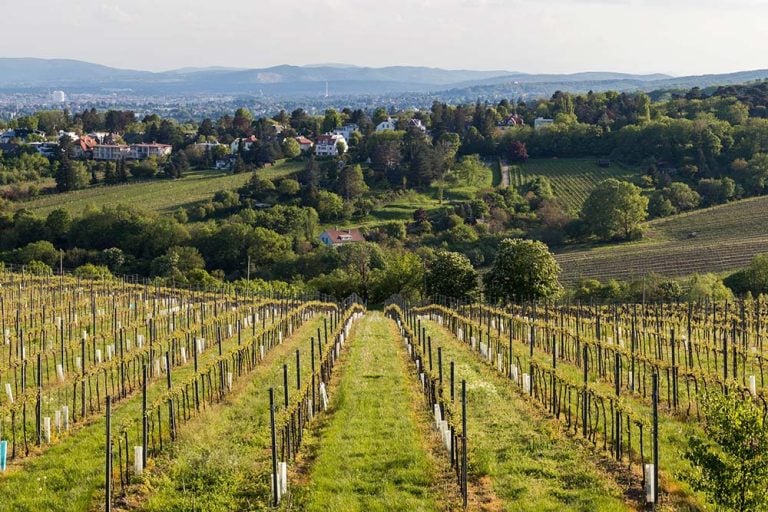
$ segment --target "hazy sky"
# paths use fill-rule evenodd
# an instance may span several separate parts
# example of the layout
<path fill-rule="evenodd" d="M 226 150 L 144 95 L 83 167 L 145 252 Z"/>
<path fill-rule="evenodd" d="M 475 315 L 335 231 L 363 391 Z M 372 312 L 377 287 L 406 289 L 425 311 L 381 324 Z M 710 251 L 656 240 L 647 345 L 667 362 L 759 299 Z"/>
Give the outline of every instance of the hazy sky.
<path fill-rule="evenodd" d="M 0 56 L 80 59 L 123 68 L 159 70 L 191 66 L 263 67 L 280 64 L 345 63 L 370 66 L 423 65 L 446 68 L 497 69 L 531 72 L 621 71 L 638 73 L 659 72 L 680 75 L 768 68 L 768 0 L 249 0 L 132 0 L 126 1 L 86 0 L 0 0 Z"/>

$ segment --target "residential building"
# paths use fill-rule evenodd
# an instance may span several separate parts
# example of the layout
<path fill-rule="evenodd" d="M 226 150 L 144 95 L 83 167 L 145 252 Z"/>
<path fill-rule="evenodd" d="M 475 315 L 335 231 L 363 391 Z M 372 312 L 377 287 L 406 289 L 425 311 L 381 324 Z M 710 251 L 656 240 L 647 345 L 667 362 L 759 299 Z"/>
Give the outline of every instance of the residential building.
<path fill-rule="evenodd" d="M 0 142 L 5 144 L 9 143 L 15 139 L 18 139 L 24 141 L 32 135 L 45 139 L 45 133 L 41 131 L 21 128 L 11 129 L 6 131 L 0 135 Z"/>
<path fill-rule="evenodd" d="M 171 155 L 172 150 L 172 146 L 165 144 L 152 143 L 150 144 L 134 144 L 130 146 L 130 155 L 128 158 L 139 160 L 143 160 L 152 157 L 156 157 L 158 158 Z"/>
<path fill-rule="evenodd" d="M 326 229 L 320 236 L 321 242 L 327 246 L 335 247 L 349 243 L 365 242 L 365 239 L 357 228 L 352 228 L 350 229 Z"/>
<path fill-rule="evenodd" d="M 350 140 L 351 134 L 356 131 L 359 131 L 359 126 L 354 123 L 350 123 L 336 129 L 331 133 L 338 134 L 344 136 L 345 140 Z"/>
<path fill-rule="evenodd" d="M 48 142 L 33 142 L 26 145 L 33 147 L 42 155 L 49 158 L 53 158 L 57 155 L 59 147 L 58 143 Z"/>
<path fill-rule="evenodd" d="M 498 124 L 498 127 L 501 128 L 520 127 L 526 125 L 521 115 L 516 114 L 512 114 L 508 116 Z"/>
<path fill-rule="evenodd" d="M 53 91 L 51 94 L 51 101 L 54 103 L 63 103 L 67 101 L 67 97 L 64 91 Z"/>
<path fill-rule="evenodd" d="M 130 146 L 121 144 L 97 144 L 93 149 L 93 160 L 117 161 L 131 158 L 131 150 Z"/>
<path fill-rule="evenodd" d="M 232 142 L 230 147 L 232 154 L 238 154 L 242 148 L 242 152 L 246 152 L 251 149 L 252 145 L 258 142 L 258 138 L 252 135 L 246 138 L 240 138 L 236 139 Z"/>
<path fill-rule="evenodd" d="M 542 129 L 547 128 L 553 124 L 555 120 L 544 118 L 539 117 L 534 120 L 534 129 L 537 131 Z"/>
<path fill-rule="evenodd" d="M 311 150 L 314 145 L 314 143 L 308 138 L 303 136 L 299 136 L 294 139 L 298 142 L 298 143 L 302 152 Z"/>
<path fill-rule="evenodd" d="M 413 118 L 408 121 L 408 128 L 414 128 L 418 130 L 422 133 L 426 133 L 427 132 L 427 128 L 423 124 L 421 120 L 419 119 Z"/>
<path fill-rule="evenodd" d="M 73 155 L 75 158 L 86 159 L 94 158 L 94 150 L 98 143 L 94 138 L 87 135 L 84 135 L 75 141 L 73 145 Z"/>
<path fill-rule="evenodd" d="M 388 116 L 387 120 L 383 121 L 376 126 L 375 130 L 376 132 L 387 131 L 391 131 L 396 129 L 396 122 L 397 121 Z"/>
<path fill-rule="evenodd" d="M 335 156 L 339 156 L 339 146 L 341 146 L 341 153 L 346 152 L 347 144 L 345 139 L 342 135 L 336 134 L 325 134 L 318 137 L 315 147 L 315 154 L 320 157 Z"/>

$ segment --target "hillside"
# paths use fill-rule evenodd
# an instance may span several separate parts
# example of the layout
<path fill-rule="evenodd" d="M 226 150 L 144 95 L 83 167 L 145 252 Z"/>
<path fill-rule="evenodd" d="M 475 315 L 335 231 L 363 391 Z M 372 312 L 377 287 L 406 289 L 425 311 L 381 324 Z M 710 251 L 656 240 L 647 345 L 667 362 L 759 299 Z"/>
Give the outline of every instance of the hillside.
<path fill-rule="evenodd" d="M 250 178 L 252 173 L 232 174 L 228 171 L 192 171 L 179 180 L 157 179 L 148 181 L 132 182 L 122 185 L 92 187 L 63 194 L 44 195 L 30 201 L 18 203 L 18 207 L 27 209 L 39 215 L 46 215 L 56 209 L 61 208 L 74 215 L 79 215 L 87 207 L 94 206 L 98 208 L 108 205 L 123 204 L 136 205 L 148 210 L 169 213 L 181 207 L 185 207 L 211 199 L 214 193 L 221 190 L 231 190 L 243 186 Z M 260 170 L 259 173 L 268 177 L 275 177 L 289 174 L 299 169 L 302 165 L 291 162 L 283 162 L 273 167 Z"/>
<path fill-rule="evenodd" d="M 758 197 L 645 223 L 646 235 L 645 240 L 635 243 L 577 250 L 560 253 L 556 256 L 563 269 L 562 280 L 567 283 L 573 283 L 582 277 L 604 280 L 608 278 L 628 279 L 637 278 L 652 272 L 668 276 L 683 276 L 695 273 L 730 271 L 745 266 L 756 254 L 768 252 L 768 224 L 765 217 L 768 212 L 768 197 Z"/>
<path fill-rule="evenodd" d="M 603 180 L 610 178 L 629 180 L 638 173 L 634 171 L 615 164 L 608 168 L 598 167 L 596 158 L 581 159 L 572 158 L 568 159 L 531 159 L 523 164 L 510 167 L 510 181 L 513 186 L 519 186 L 537 177 L 545 177 L 550 180 L 554 194 L 571 212 L 577 212 L 595 186 Z"/>

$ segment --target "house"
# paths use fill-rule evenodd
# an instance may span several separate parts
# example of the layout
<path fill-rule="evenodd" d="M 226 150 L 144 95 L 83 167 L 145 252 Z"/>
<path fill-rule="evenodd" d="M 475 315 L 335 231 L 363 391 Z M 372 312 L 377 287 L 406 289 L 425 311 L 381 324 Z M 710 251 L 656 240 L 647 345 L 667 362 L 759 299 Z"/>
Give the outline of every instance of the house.
<path fill-rule="evenodd" d="M 151 157 L 162 157 L 169 156 L 172 151 L 172 145 L 152 143 L 150 144 L 134 144 L 130 146 L 130 154 L 128 158 L 132 158 L 138 160 L 144 160 Z"/>
<path fill-rule="evenodd" d="M 503 129 L 513 127 L 520 127 L 526 125 L 521 115 L 516 114 L 512 114 L 503 119 L 500 123 L 499 121 L 498 127 Z"/>
<path fill-rule="evenodd" d="M 34 142 L 27 144 L 27 146 L 34 147 L 38 153 L 48 158 L 53 158 L 57 156 L 58 151 L 59 147 L 58 143 L 48 142 Z"/>
<path fill-rule="evenodd" d="M 127 159 L 131 157 L 131 150 L 130 146 L 121 144 L 97 144 L 93 149 L 93 160 L 116 161 Z"/>
<path fill-rule="evenodd" d="M 408 121 L 408 129 L 414 128 L 422 133 L 426 133 L 427 132 L 427 128 L 425 127 L 420 119 L 413 118 Z"/>
<path fill-rule="evenodd" d="M 299 136 L 294 139 L 298 142 L 298 143 L 302 152 L 311 150 L 314 145 L 314 143 L 308 138 L 303 136 Z"/>
<path fill-rule="evenodd" d="M 84 135 L 75 141 L 73 145 L 73 154 L 74 158 L 85 159 L 93 158 L 94 149 L 98 144 L 94 138 L 87 135 Z"/>
<path fill-rule="evenodd" d="M 376 126 L 375 131 L 377 132 L 388 131 L 392 131 L 396 129 L 396 120 L 394 120 L 390 117 L 388 117 L 387 120 L 383 121 Z"/>
<path fill-rule="evenodd" d="M 555 120 L 544 118 L 539 117 L 534 120 L 534 129 L 537 131 L 547 128 L 553 124 Z"/>
<path fill-rule="evenodd" d="M 365 239 L 357 228 L 351 229 L 326 229 L 320 236 L 321 241 L 325 246 L 335 247 L 349 243 L 365 242 Z"/>
<path fill-rule="evenodd" d="M 31 136 L 34 135 L 43 140 L 45 139 L 45 133 L 41 131 L 21 128 L 7 130 L 0 135 L 0 143 L 6 144 L 11 142 L 15 139 L 18 139 L 24 141 Z"/>
<path fill-rule="evenodd" d="M 339 146 L 341 146 L 341 151 L 342 155 L 346 151 L 347 145 L 345 138 L 341 135 L 337 134 L 325 134 L 318 137 L 315 147 L 315 152 L 316 156 L 324 157 L 325 156 L 339 156 Z"/>
<path fill-rule="evenodd" d="M 252 145 L 258 142 L 258 138 L 253 135 L 246 138 L 238 138 L 233 141 L 230 146 L 232 154 L 238 154 L 242 148 L 242 152 L 246 152 L 251 149 Z"/>
<path fill-rule="evenodd" d="M 335 129 L 332 133 L 336 134 L 341 135 L 346 139 L 344 140 L 349 140 L 353 132 L 359 131 L 359 126 L 354 123 L 350 123 Z"/>

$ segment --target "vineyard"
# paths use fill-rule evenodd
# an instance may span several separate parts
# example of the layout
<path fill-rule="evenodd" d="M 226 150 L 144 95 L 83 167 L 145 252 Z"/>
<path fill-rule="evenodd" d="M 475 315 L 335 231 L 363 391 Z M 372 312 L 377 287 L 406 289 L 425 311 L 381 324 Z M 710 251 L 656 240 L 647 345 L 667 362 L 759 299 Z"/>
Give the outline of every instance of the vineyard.
<path fill-rule="evenodd" d="M 0 275 L 0 318 L 4 349 L 0 364 L 0 485 L 4 491 L 0 510 L 481 510 L 633 510 L 655 501 L 660 510 L 705 510 L 705 497 L 692 490 L 686 477 L 692 469 L 682 456 L 689 436 L 702 436 L 702 394 L 729 391 L 766 411 L 768 304 L 760 300 L 726 304 L 584 306 L 571 304 L 521 304 L 500 309 L 480 304 L 433 304 L 414 306 L 393 298 L 382 313 L 368 311 L 355 296 L 339 303 L 318 297 L 255 297 L 230 291 L 164 288 L 122 280 L 84 281 L 64 276 L 40 277 L 6 272 Z"/>
<path fill-rule="evenodd" d="M 518 187 L 537 177 L 546 177 L 551 181 L 554 195 L 563 202 L 568 209 L 577 213 L 586 199 L 597 184 L 606 179 L 611 178 L 630 181 L 638 173 L 614 163 L 610 168 L 602 168 L 598 166 L 596 159 L 532 159 L 523 164 L 510 167 L 510 179 L 511 185 Z"/>
<path fill-rule="evenodd" d="M 758 197 L 652 221 L 645 224 L 646 239 L 638 243 L 561 253 L 555 256 L 563 269 L 563 282 L 573 283 L 580 278 L 610 278 L 631 279 L 654 273 L 669 276 L 683 276 L 695 273 L 730 271 L 746 266 L 755 255 L 766 251 L 768 244 L 768 225 L 765 221 L 765 213 L 768 209 L 768 198 Z"/>

